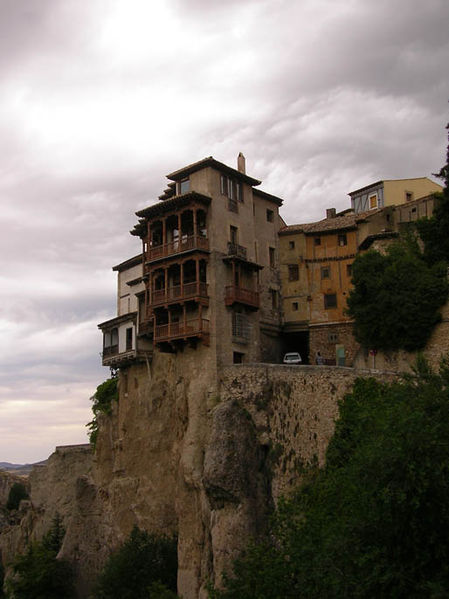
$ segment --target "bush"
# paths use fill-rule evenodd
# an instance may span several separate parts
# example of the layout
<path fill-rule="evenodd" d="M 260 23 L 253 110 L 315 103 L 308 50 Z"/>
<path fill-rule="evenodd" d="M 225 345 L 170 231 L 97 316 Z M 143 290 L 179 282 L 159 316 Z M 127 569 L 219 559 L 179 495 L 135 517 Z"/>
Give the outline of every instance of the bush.
<path fill-rule="evenodd" d="M 93 599 L 169 599 L 176 596 L 177 576 L 177 541 L 175 537 L 158 536 L 150 534 L 135 527 L 127 541 L 110 557 L 99 578 L 93 594 Z"/>
<path fill-rule="evenodd" d="M 6 586 L 8 599 L 70 599 L 73 595 L 73 574 L 70 566 L 66 561 L 56 559 L 64 534 L 64 530 L 59 516 L 54 519 L 51 529 L 40 542 L 31 543 L 25 553 L 17 556 L 12 564 L 13 576 L 7 579 Z"/>
<path fill-rule="evenodd" d="M 28 499 L 29 497 L 28 493 L 24 485 L 21 483 L 16 482 L 12 486 L 9 492 L 6 507 L 9 511 L 13 510 L 17 510 L 19 506 L 22 499 Z"/>
<path fill-rule="evenodd" d="M 393 597 L 397 599 L 442 598 L 449 596 L 449 361 L 443 362 L 439 374 L 433 374 L 421 359 L 414 375 L 390 384 L 383 384 L 371 379 L 359 379 L 341 404 L 339 421 L 328 449 L 325 468 L 310 470 L 308 482 L 288 501 L 281 502 L 267 538 L 251 546 L 235 564 L 233 574 L 226 579 L 224 591 L 211 591 L 211 597 L 223 599 L 297 599 Z"/>
<path fill-rule="evenodd" d="M 439 308 L 446 301 L 448 293 L 448 285 L 445 266 L 440 263 L 430 267 L 422 258 L 416 245 L 406 241 L 391 245 L 385 255 L 373 250 L 357 257 L 353 264 L 353 287 L 349 294 L 347 312 L 354 320 L 354 336 L 365 348 L 385 350 L 385 351 L 402 349 L 412 351 L 423 348 L 429 337 L 435 324 L 440 320 Z"/>
<path fill-rule="evenodd" d="M 87 424 L 89 439 L 90 443 L 95 447 L 98 435 L 98 415 L 103 414 L 110 415 L 112 411 L 112 402 L 118 400 L 118 395 L 117 378 L 113 377 L 105 381 L 97 387 L 95 394 L 90 398 L 93 403 L 92 408 L 94 418 Z"/>

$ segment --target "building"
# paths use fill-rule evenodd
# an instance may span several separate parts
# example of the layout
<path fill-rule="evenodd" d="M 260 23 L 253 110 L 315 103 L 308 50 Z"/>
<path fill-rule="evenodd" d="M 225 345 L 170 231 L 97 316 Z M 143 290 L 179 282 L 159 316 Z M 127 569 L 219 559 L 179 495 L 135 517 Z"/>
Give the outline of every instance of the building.
<path fill-rule="evenodd" d="M 399 206 L 430 195 L 436 192 L 441 192 L 442 188 L 439 184 L 435 183 L 426 177 L 418 178 L 390 180 L 379 181 L 349 193 L 351 200 L 351 208 L 356 214 L 389 206 Z"/>
<path fill-rule="evenodd" d="M 118 355 L 122 356 L 121 338 L 128 339 L 132 325 L 136 328 L 137 352 L 140 341 L 163 352 L 177 352 L 194 347 L 201 356 L 217 366 L 231 363 L 280 360 L 281 302 L 278 257 L 278 232 L 282 223 L 278 211 L 283 200 L 259 189 L 260 181 L 247 175 L 244 156 L 239 154 L 237 170 L 209 157 L 167 175 L 169 183 L 157 202 L 136 213 L 140 219 L 131 233 L 142 240 L 142 255 L 118 266 L 120 295 L 118 317 L 100 325 L 104 335 L 103 363 L 108 364 L 109 344 L 116 349 L 118 336 Z"/>

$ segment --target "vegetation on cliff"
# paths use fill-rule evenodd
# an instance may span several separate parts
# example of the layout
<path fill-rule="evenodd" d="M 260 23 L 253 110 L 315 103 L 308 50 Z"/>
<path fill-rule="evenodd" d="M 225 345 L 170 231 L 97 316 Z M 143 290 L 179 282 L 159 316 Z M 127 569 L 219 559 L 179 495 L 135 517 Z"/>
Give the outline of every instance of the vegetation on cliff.
<path fill-rule="evenodd" d="M 326 466 L 321 469 L 310 469 L 307 481 L 293 497 L 279 506 L 267 537 L 251 545 L 235 565 L 233 574 L 226 578 L 224 591 L 212 590 L 211 597 L 218 599 L 320 599 L 324 597 L 394 597 L 398 599 L 429 597 L 435 599 L 449 596 L 449 359 L 443 362 L 438 374 L 432 372 L 421 358 L 414 374 L 394 383 L 380 383 L 372 379 L 358 379 L 352 391 L 340 405 L 340 417 L 327 452 Z"/>
<path fill-rule="evenodd" d="M 56 516 L 49 531 L 40 542 L 34 542 L 30 543 L 25 553 L 16 557 L 12 565 L 13 575 L 6 580 L 6 599 L 70 599 L 73 595 L 73 575 L 70 565 L 66 562 L 57 558 L 65 533 L 60 517 Z"/>
<path fill-rule="evenodd" d="M 6 509 L 10 511 L 13 510 L 17 510 L 19 506 L 22 499 L 28 499 L 29 497 L 26 487 L 22 483 L 16 482 L 12 486 L 9 492 L 7 501 L 6 505 Z"/>
<path fill-rule="evenodd" d="M 98 430 L 99 426 L 98 419 L 99 415 L 110 415 L 112 412 L 112 406 L 113 402 L 118 400 L 118 393 L 117 378 L 113 377 L 106 380 L 98 386 L 94 395 L 90 398 L 93 403 L 92 405 L 92 409 L 94 416 L 92 420 L 87 424 L 89 439 L 90 443 L 95 447 L 98 435 Z"/>
<path fill-rule="evenodd" d="M 93 595 L 93 599 L 175 599 L 177 584 L 177 541 L 176 537 L 159 536 L 148 533 L 135 527 L 126 541 L 108 560 L 97 582 Z"/>

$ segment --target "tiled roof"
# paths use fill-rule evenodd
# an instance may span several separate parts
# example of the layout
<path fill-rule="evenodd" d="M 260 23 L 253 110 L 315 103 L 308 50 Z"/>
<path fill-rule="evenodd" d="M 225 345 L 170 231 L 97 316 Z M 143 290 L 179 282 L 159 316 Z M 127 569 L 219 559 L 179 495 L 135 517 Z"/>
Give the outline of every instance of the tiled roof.
<path fill-rule="evenodd" d="M 167 178 L 174 181 L 177 181 L 203 168 L 210 167 L 214 168 L 219 171 L 228 174 L 253 186 L 258 185 L 262 182 L 249 176 L 242 172 L 216 160 L 211 155 L 201 160 L 186 166 L 167 175 Z"/>
<path fill-rule="evenodd" d="M 380 209 L 373 210 L 357 214 L 352 213 L 341 216 L 337 216 L 332 218 L 327 218 L 317 222 L 301 224 L 290 225 L 280 229 L 280 234 L 288 234 L 298 232 L 302 232 L 305 234 L 323 233 L 343 230 L 348 230 L 356 228 L 358 222 L 362 222 L 367 218 L 381 211 Z"/>

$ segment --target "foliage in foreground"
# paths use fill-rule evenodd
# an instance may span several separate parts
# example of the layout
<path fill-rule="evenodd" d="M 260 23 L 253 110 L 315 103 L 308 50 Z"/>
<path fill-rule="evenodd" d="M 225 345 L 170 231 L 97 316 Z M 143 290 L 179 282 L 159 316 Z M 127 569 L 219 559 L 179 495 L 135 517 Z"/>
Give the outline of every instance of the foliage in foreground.
<path fill-rule="evenodd" d="M 353 263 L 353 287 L 348 298 L 348 313 L 354 320 L 354 336 L 366 348 L 388 350 L 404 349 L 408 351 L 412 351 L 423 348 L 431 333 L 434 325 L 440 320 L 439 308 L 446 301 L 448 293 L 448 285 L 445 266 L 442 262 L 429 267 L 423 259 L 416 244 L 409 240 L 389 246 L 385 255 L 373 250 L 358 256 Z"/>
<path fill-rule="evenodd" d="M 177 579 L 177 539 L 174 537 L 158 536 L 150 534 L 135 527 L 126 541 L 109 559 L 99 578 L 92 599 L 171 599 L 176 597 Z"/>
<path fill-rule="evenodd" d="M 89 439 L 90 443 L 95 447 L 98 435 L 98 416 L 101 414 L 110 415 L 112 412 L 112 402 L 118 400 L 118 393 L 117 378 L 113 377 L 108 379 L 98 386 L 94 395 L 90 398 L 93 403 L 92 405 L 92 409 L 94 416 L 92 420 L 87 424 Z"/>
<path fill-rule="evenodd" d="M 13 576 L 7 579 L 6 586 L 6 598 L 11 599 L 70 599 L 73 595 L 73 575 L 70 565 L 65 561 L 56 559 L 65 533 L 61 520 L 58 516 L 54 519 L 51 529 L 40 542 L 31 543 L 25 553 L 16 557 L 12 565 Z"/>
<path fill-rule="evenodd" d="M 233 574 L 227 578 L 224 591 L 211 590 L 211 597 L 217 599 L 293 599 L 352 598 L 441 599 L 449 596 L 449 359 L 443 363 L 439 374 L 433 374 L 421 359 L 415 375 L 390 384 L 368 379 L 357 379 L 352 393 L 346 396 L 340 407 L 340 418 L 328 449 L 325 469 L 311 471 L 307 483 L 289 500 L 280 505 L 267 538 L 251 546 L 235 564 Z"/>
<path fill-rule="evenodd" d="M 13 510 L 17 510 L 19 506 L 22 499 L 28 499 L 29 497 L 28 493 L 25 486 L 21 483 L 17 482 L 12 485 L 12 486 L 9 492 L 7 501 L 6 505 L 6 509 L 10 511 Z"/>

